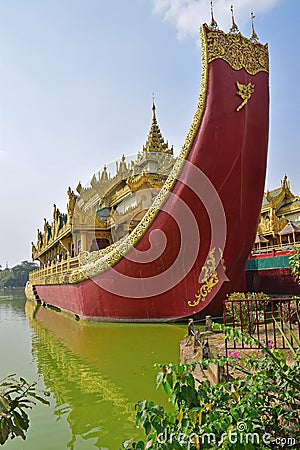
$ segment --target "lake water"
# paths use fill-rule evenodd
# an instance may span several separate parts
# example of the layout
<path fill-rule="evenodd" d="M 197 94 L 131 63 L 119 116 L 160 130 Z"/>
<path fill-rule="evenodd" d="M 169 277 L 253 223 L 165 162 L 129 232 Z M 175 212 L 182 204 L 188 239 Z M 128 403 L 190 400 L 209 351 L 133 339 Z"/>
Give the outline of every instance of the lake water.
<path fill-rule="evenodd" d="M 156 370 L 154 363 L 179 362 L 179 342 L 186 334 L 186 325 L 164 324 L 115 324 L 78 322 L 52 310 L 41 307 L 37 309 L 32 303 L 26 302 L 23 292 L 18 291 L 10 292 L 0 291 L 0 379 L 13 372 L 29 381 L 38 381 L 38 388 L 50 390 L 50 406 L 37 404 L 30 413 L 30 427 L 25 441 L 19 438 L 7 442 L 4 448 L 11 449 L 49 450 L 72 449 L 91 449 L 95 448 L 112 450 L 121 449 L 121 442 L 131 437 L 143 436 L 142 432 L 134 427 L 134 404 L 139 400 L 145 399 L 166 404 L 164 392 L 155 389 Z"/>

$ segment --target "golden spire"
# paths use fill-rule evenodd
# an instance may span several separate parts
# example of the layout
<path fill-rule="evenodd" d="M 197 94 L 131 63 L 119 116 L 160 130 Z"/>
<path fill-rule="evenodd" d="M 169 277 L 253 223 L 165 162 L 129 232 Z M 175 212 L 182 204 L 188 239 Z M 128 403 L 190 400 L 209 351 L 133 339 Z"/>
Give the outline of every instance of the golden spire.
<path fill-rule="evenodd" d="M 237 24 L 235 22 L 234 18 L 234 14 L 233 5 L 231 5 L 231 11 L 232 19 L 232 23 L 229 31 L 231 32 L 229 33 L 235 33 L 233 34 L 239 33 L 239 30 Z"/>
<path fill-rule="evenodd" d="M 218 30 L 218 25 L 214 18 L 213 11 L 213 1 L 210 2 L 211 8 L 211 22 L 209 26 L 210 29 L 214 31 Z"/>
<path fill-rule="evenodd" d="M 155 114 L 156 109 L 155 104 L 155 100 L 154 93 L 152 93 L 152 100 L 153 98 L 152 105 L 152 122 L 155 121 L 156 123 L 156 112 Z"/>
<path fill-rule="evenodd" d="M 250 37 L 250 39 L 252 42 L 256 42 L 260 39 L 259 38 L 255 31 L 254 26 L 254 20 L 255 16 L 252 11 L 251 13 L 252 27 L 252 31 Z"/>
<path fill-rule="evenodd" d="M 164 153 L 173 154 L 173 150 L 168 148 L 168 142 L 165 142 L 160 130 L 159 126 L 157 122 L 156 113 L 156 108 L 154 100 L 154 95 L 153 93 L 152 114 L 152 122 L 151 126 L 146 143 L 143 147 L 143 152 L 148 153 L 146 152 Z"/>

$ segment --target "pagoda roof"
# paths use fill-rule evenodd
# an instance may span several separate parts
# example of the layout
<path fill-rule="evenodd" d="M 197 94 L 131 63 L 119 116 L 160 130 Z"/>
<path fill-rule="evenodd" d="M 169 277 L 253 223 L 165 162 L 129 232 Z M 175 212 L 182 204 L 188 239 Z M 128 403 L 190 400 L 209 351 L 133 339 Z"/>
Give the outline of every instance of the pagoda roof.
<path fill-rule="evenodd" d="M 292 193 L 290 189 L 290 184 L 288 180 L 286 174 L 281 182 L 280 187 L 270 191 L 265 192 L 263 199 L 262 204 L 263 209 L 269 207 L 273 208 L 277 210 L 285 206 L 293 203 L 300 199 Z"/>
<path fill-rule="evenodd" d="M 279 235 L 285 235 L 295 233 L 300 233 L 300 228 L 296 226 L 296 225 L 291 222 L 289 222 L 279 233 Z"/>
<path fill-rule="evenodd" d="M 146 153 L 148 152 L 159 153 L 164 153 L 173 154 L 173 146 L 169 150 L 168 144 L 168 140 L 166 143 L 163 137 L 158 124 L 156 116 L 156 108 L 153 100 L 152 111 L 152 121 L 149 133 L 146 142 L 143 147 L 142 151 Z"/>
<path fill-rule="evenodd" d="M 268 239 L 267 239 L 264 237 L 258 234 L 256 236 L 255 243 L 265 243 L 269 242 Z"/>

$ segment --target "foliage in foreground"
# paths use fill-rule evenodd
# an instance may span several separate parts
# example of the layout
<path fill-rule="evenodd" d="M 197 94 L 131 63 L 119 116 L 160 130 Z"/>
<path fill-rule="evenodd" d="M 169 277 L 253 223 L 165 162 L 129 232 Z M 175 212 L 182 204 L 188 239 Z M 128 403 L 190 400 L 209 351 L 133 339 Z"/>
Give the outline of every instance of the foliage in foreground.
<path fill-rule="evenodd" d="M 291 269 L 292 274 L 295 282 L 299 284 L 300 284 L 300 247 L 296 247 L 294 248 L 295 252 L 291 255 L 289 257 L 289 262 Z"/>
<path fill-rule="evenodd" d="M 29 419 L 27 410 L 30 409 L 39 401 L 45 404 L 49 404 L 49 401 L 45 397 L 49 396 L 49 392 L 36 389 L 36 383 L 28 383 L 25 379 L 21 378 L 17 380 L 14 373 L 1 380 L 0 381 L 0 445 L 3 445 L 10 436 L 12 439 L 18 436 L 25 440 L 26 438 L 25 432 L 29 429 Z"/>
<path fill-rule="evenodd" d="M 192 373 L 197 365 L 161 365 L 157 378 L 157 386 L 161 385 L 173 405 L 170 412 L 152 402 L 142 401 L 136 405 L 136 424 L 144 428 L 146 437 L 144 441 L 135 442 L 132 440 L 124 442 L 122 449 L 173 449 L 228 449 L 232 450 L 247 449 L 279 449 L 298 448 L 300 391 L 300 358 L 299 353 L 300 345 L 293 334 L 294 341 L 298 346 L 297 352 L 291 348 L 294 360 L 293 365 L 288 365 L 283 352 L 273 349 L 270 344 L 261 347 L 248 356 L 242 357 L 236 352 L 226 360 L 225 358 L 197 363 L 206 366 L 211 362 L 222 364 L 229 362 L 234 377 L 213 386 L 207 380 L 196 383 Z M 237 340 L 241 340 L 241 333 L 227 329 L 228 333 Z M 249 337 L 245 339 L 252 343 L 256 340 Z"/>

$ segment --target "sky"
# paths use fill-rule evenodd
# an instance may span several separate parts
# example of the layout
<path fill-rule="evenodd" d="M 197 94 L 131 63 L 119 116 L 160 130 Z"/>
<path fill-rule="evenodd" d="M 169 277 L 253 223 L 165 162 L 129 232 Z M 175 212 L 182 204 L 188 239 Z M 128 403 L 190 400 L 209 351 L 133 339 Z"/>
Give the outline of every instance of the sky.
<path fill-rule="evenodd" d="M 210 21 L 210 0 L 9 0 L 0 0 L 0 174 L 1 188 L 0 265 L 11 267 L 24 260 L 31 260 L 31 241 L 36 241 L 36 230 L 43 227 L 43 217 L 52 220 L 54 202 L 62 212 L 66 211 L 68 185 L 75 191 L 79 181 L 84 185 L 104 164 L 138 152 L 145 143 L 151 123 L 152 94 L 155 95 L 157 119 L 164 138 L 174 145 L 175 154 L 179 153 L 195 111 L 199 92 L 201 69 L 201 52 L 199 38 L 199 28 L 202 23 Z M 280 185 L 280 181 L 287 173 L 293 194 L 300 195 L 299 167 L 300 163 L 299 138 L 300 117 L 299 72 L 299 37 L 300 1 L 294 0 L 214 0 L 214 16 L 221 29 L 228 32 L 231 22 L 230 4 L 234 4 L 235 20 L 242 34 L 249 37 L 251 30 L 250 12 L 255 14 L 255 29 L 262 43 L 269 42 L 270 56 L 270 135 L 266 189 L 274 189 Z"/>

